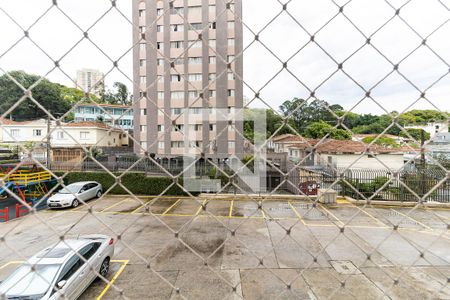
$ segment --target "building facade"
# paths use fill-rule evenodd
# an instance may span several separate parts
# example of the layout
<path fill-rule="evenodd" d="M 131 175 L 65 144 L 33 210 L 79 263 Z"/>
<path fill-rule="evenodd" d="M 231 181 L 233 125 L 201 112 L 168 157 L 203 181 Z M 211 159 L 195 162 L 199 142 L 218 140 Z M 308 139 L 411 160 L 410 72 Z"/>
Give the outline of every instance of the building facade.
<path fill-rule="evenodd" d="M 102 119 L 104 123 L 110 126 L 120 128 L 128 131 L 132 131 L 134 127 L 134 120 L 133 109 L 129 106 L 120 105 L 100 104 L 81 104 L 76 107 L 74 115 L 74 119 L 75 123 L 88 121 L 89 122 L 95 122 Z"/>
<path fill-rule="evenodd" d="M 243 154 L 243 138 L 238 132 L 243 133 L 243 120 L 233 117 L 234 112 L 240 112 L 243 105 L 243 74 L 242 5 L 241 0 L 235 0 L 228 4 L 219 0 L 177 0 L 173 1 L 141 0 L 133 0 L 134 45 L 139 45 L 134 48 L 134 88 L 135 102 L 134 117 L 135 139 L 140 142 L 135 144 L 135 152 L 141 154 L 146 151 L 161 157 L 175 157 L 185 155 L 187 147 L 197 155 L 212 158 L 225 158 L 232 154 Z M 231 117 L 226 121 L 218 117 L 219 112 L 231 112 Z"/>
<path fill-rule="evenodd" d="M 104 78 L 104 74 L 98 70 L 90 69 L 82 69 L 77 71 L 76 84 L 76 88 L 80 89 L 84 92 L 92 94 L 98 96 L 96 97 L 100 97 L 103 95 L 105 87 Z"/>

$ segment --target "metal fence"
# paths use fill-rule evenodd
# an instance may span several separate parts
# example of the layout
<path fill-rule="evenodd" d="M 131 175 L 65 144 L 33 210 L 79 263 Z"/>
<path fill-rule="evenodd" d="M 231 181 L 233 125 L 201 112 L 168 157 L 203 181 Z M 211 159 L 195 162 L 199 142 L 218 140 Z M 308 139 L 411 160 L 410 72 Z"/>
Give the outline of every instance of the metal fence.
<path fill-rule="evenodd" d="M 316 176 L 302 178 L 297 168 L 302 162 L 284 171 L 271 164 L 265 183 L 269 191 L 259 194 L 251 192 L 231 173 L 224 171 L 212 161 L 204 164 L 205 173 L 215 170 L 214 178 L 222 179 L 225 185 L 216 191 L 201 195 L 191 193 L 181 182 L 185 168 L 182 164 L 157 158 L 147 153 L 136 159 L 112 161 L 97 159 L 90 149 L 75 139 L 76 145 L 86 156 L 78 163 L 54 163 L 49 167 L 31 158 L 37 166 L 51 173 L 59 183 L 32 206 L 7 185 L 6 177 L 20 170 L 22 163 L 12 167 L 0 182 L 1 189 L 31 212 L 26 216 L 0 225 L 0 281 L 21 263 L 28 267 L 24 274 L 38 280 L 43 289 L 35 293 L 24 289 L 23 282 L 1 285 L 0 297 L 11 299 L 38 299 L 44 294 L 70 299 L 80 296 L 84 299 L 170 299 L 174 298 L 211 299 L 229 298 L 262 299 L 366 299 L 403 298 L 446 299 L 450 297 L 448 273 L 450 265 L 449 207 L 426 206 L 429 201 L 448 202 L 448 169 L 437 163 L 439 177 L 429 172 L 403 172 L 403 168 L 381 173 L 334 169 L 335 175 L 320 174 L 322 187 L 361 200 L 369 200 L 357 206 L 350 203 L 323 204 L 320 197 L 313 197 L 302 183 L 314 181 Z M 366 106 L 390 114 L 393 101 L 385 96 L 406 92 L 405 111 L 416 108 L 421 103 L 434 110 L 444 110 L 446 100 L 435 95 L 435 90 L 447 90 L 450 67 L 448 47 L 450 4 L 445 0 L 301 1 L 270 0 L 259 1 L 240 17 L 234 10 L 242 5 L 238 0 L 194 1 L 137 1 L 42 1 L 0 1 L 0 13 L 6 40 L 0 40 L 0 69 L 4 80 L 12 82 L 19 90 L 19 97 L 2 111 L 0 122 L 2 132 L 20 144 L 18 132 L 2 130 L 10 123 L 9 116 L 30 103 L 56 124 L 56 129 L 71 137 L 60 123 L 72 114 L 77 103 L 90 102 L 103 110 L 97 99 L 88 95 L 76 100 L 64 115 L 54 114 L 54 106 L 42 106 L 44 99 L 36 97 L 46 78 L 57 72 L 76 85 L 67 69 L 93 55 L 105 60 L 110 68 L 103 77 L 107 79 L 119 73 L 143 95 L 134 95 L 133 102 L 146 101 L 149 107 L 157 107 L 158 99 L 144 98 L 147 87 L 158 85 L 159 77 L 142 87 L 139 76 L 123 69 L 124 61 L 143 44 L 154 49 L 161 49 L 159 41 L 144 32 L 161 32 L 172 18 L 191 27 L 187 6 L 215 5 L 223 9 L 210 13 L 212 19 L 192 26 L 190 37 L 201 44 L 205 32 L 217 29 L 215 20 L 224 14 L 231 15 L 242 24 L 248 43 L 235 57 L 253 57 L 252 47 L 260 47 L 264 53 L 251 75 L 242 79 L 250 97 L 247 106 L 254 104 L 271 109 L 283 119 L 267 142 L 284 129 L 301 136 L 291 125 L 303 103 L 286 115 L 280 114 L 273 99 L 287 96 L 287 87 L 292 86 L 310 103 L 324 95 L 332 95 L 349 110 L 338 116 L 329 106 L 324 107 L 336 121 L 335 128 L 353 134 L 344 121 L 356 110 Z M 55 191 L 65 186 L 64 180 L 68 172 L 98 170 L 112 178 L 113 183 L 95 200 L 80 199 L 80 206 L 60 211 L 38 210 Z M 35 261 L 26 260 L 42 249 L 54 250 L 56 246 L 68 249 L 70 258 L 77 260 L 76 276 L 60 282 L 39 269 L 40 257 Z M 68 240 L 99 233 L 114 238 L 115 254 L 101 262 L 102 269 Z M 162 173 L 173 180 L 157 195 L 134 195 L 129 188 L 138 182 L 123 182 L 123 175 L 134 171 Z M 8 71 L 24 68 L 36 73 L 34 61 L 48 61 L 35 82 L 23 82 Z M 176 61 L 186 56 L 190 48 L 174 51 L 174 57 L 159 53 L 170 74 L 187 77 L 175 68 Z M 121 28 L 138 37 L 139 42 L 125 46 L 118 39 L 112 47 L 98 41 L 102 38 L 115 39 Z M 413 202 L 409 206 L 387 207 L 372 206 L 369 201 L 379 199 Z M 405 132 L 394 112 L 383 133 L 394 127 Z M 98 279 L 85 290 L 81 289 L 89 280 L 77 281 L 85 272 Z M 212 44 L 202 45 L 224 62 L 234 58 L 216 52 Z M 143 25 L 133 22 L 132 14 L 137 18 L 141 14 L 154 17 Z M 184 197 L 170 195 L 171 187 L 183 190 Z M 215 80 L 196 88 L 201 96 Z M 110 194 L 115 187 L 121 187 L 126 193 L 120 196 Z M 21 62 L 29 57 L 33 49 L 36 57 L 25 66 Z M 356 87 L 357 92 L 342 96 L 343 89 Z M 315 148 L 331 137 L 329 132 L 311 148 Z M 225 71 L 238 76 L 229 62 Z M 284 190 L 301 195 L 302 199 L 284 194 Z M 389 164 L 374 155 L 373 159 L 390 168 Z M 279 51 L 290 48 L 293 52 L 280 56 Z M 312 60 L 307 51 L 315 51 L 319 54 Z M 90 49 L 81 55 L 75 51 L 83 47 Z M 42 137 L 42 144 L 50 139 L 50 132 Z M 23 153 L 31 153 L 29 148 L 20 146 Z M 360 157 L 371 154 L 368 146 Z M 416 147 L 411 147 L 417 156 L 422 153 Z M 250 80 L 259 74 L 266 75 L 255 81 Z M 369 51 L 377 60 L 366 59 Z M 265 93 L 272 86 L 276 93 Z M 105 261 L 109 267 L 109 272 L 103 268 Z M 107 18 L 116 18 L 105 25 Z M 162 134 L 171 134 L 171 127 Z M 359 56 L 358 63 L 350 63 Z M 386 90 L 378 90 L 384 83 Z"/>

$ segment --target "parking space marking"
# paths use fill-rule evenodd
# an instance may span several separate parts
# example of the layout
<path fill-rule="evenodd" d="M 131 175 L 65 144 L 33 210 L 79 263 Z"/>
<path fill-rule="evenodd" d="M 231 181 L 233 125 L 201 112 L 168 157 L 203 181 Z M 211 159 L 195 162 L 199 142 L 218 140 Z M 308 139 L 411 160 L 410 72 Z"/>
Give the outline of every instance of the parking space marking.
<path fill-rule="evenodd" d="M 231 202 L 229 210 L 229 215 L 227 216 L 232 217 L 233 212 L 234 198 Z"/>
<path fill-rule="evenodd" d="M 364 210 L 359 207 L 355 205 L 356 208 L 361 211 L 368 216 L 374 220 L 378 223 L 382 225 L 382 227 L 389 228 L 390 228 L 389 226 L 373 215 Z"/>
<path fill-rule="evenodd" d="M 288 203 L 290 207 L 294 212 L 298 218 L 303 224 L 304 225 L 306 226 L 307 225 L 306 223 L 298 212 L 295 208 L 291 203 L 289 200 Z"/>
<path fill-rule="evenodd" d="M 124 202 L 131 201 L 135 201 L 137 200 L 133 200 L 126 198 L 128 199 L 124 199 L 112 205 L 107 207 L 100 211 L 100 213 L 102 213 L 108 211 L 108 210 L 117 206 Z"/>
<path fill-rule="evenodd" d="M 207 199 L 205 199 L 202 204 L 198 209 L 195 215 L 196 216 L 198 216 L 201 210 L 205 205 L 207 201 Z"/>
<path fill-rule="evenodd" d="M 111 262 L 115 262 L 122 263 L 121 267 L 119 269 L 114 275 L 112 279 L 110 280 L 106 286 L 99 295 L 100 296 L 97 296 L 96 300 L 99 300 L 103 298 L 103 297 L 106 293 L 111 287 L 117 279 L 122 273 L 128 264 L 129 262 L 129 260 L 111 260 Z"/>
<path fill-rule="evenodd" d="M 423 224 L 422 222 L 418 221 L 411 217 L 398 211 L 391 208 L 391 210 L 407 218 L 408 218 L 417 224 L 418 224 L 425 228 L 429 230 L 434 231 L 432 228 L 427 225 Z"/>
<path fill-rule="evenodd" d="M 321 204 L 319 203 L 318 207 L 321 208 L 335 219 L 339 222 L 337 223 L 340 223 L 341 226 L 344 226 L 344 223 L 332 213 L 328 210 Z"/>
<path fill-rule="evenodd" d="M 177 205 L 182 201 L 182 199 L 178 199 L 177 201 L 166 210 L 164 211 L 162 215 L 165 215 Z"/>

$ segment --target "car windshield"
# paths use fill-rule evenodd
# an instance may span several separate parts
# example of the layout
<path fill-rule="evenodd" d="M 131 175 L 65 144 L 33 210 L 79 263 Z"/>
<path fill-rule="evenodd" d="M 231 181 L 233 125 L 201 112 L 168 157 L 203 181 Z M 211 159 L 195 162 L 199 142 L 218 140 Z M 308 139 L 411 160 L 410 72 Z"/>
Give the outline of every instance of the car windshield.
<path fill-rule="evenodd" d="M 59 264 L 45 264 L 39 265 L 40 264 L 34 266 L 34 272 L 31 265 L 22 265 L 0 285 L 0 294 L 6 295 L 6 299 L 22 299 L 33 300 L 42 298 L 49 289 L 61 265 Z"/>
<path fill-rule="evenodd" d="M 58 193 L 63 194 L 75 194 L 79 192 L 82 186 L 83 185 L 69 185 L 61 189 Z"/>

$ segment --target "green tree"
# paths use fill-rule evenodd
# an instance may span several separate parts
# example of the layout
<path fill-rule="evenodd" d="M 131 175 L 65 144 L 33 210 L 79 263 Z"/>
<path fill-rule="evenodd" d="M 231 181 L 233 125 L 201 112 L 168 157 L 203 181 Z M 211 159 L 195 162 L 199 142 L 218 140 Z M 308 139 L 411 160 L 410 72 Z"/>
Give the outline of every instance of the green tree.
<path fill-rule="evenodd" d="M 40 105 L 53 114 L 58 115 L 64 114 L 71 108 L 71 104 L 62 97 L 60 85 L 53 83 L 46 79 L 42 79 L 32 90 L 32 96 Z M 22 89 L 12 80 L 6 75 L 7 74 L 0 76 L 0 114 L 4 113 L 14 105 L 17 101 L 23 97 L 24 93 Z M 15 120 L 28 120 L 48 117 L 47 114 L 36 104 L 28 98 L 11 112 L 11 114 Z M 38 81 L 40 77 L 36 75 L 28 74 L 22 71 L 12 71 L 8 73 L 17 82 L 27 89 Z"/>
<path fill-rule="evenodd" d="M 410 136 L 419 142 L 421 141 L 422 131 L 424 136 L 425 141 L 430 140 L 431 136 L 430 133 L 427 132 L 422 129 L 414 128 L 408 128 L 406 130 Z M 401 137 L 409 138 L 407 134 L 402 131 L 400 134 Z"/>
<path fill-rule="evenodd" d="M 315 122 L 310 124 L 306 129 L 304 135 L 307 138 L 319 139 L 325 137 L 327 133 L 329 138 L 340 140 L 350 140 L 352 136 L 351 137 L 351 133 L 343 129 L 335 128 L 329 124 L 320 120 L 319 122 Z"/>
<path fill-rule="evenodd" d="M 401 146 L 392 138 L 384 136 L 381 136 L 376 140 L 374 144 L 386 147 L 395 148 L 397 148 Z M 375 140 L 377 136 L 371 136 L 364 138 L 362 141 L 367 144 L 369 144 L 373 142 Z"/>
<path fill-rule="evenodd" d="M 104 93 L 103 97 L 103 101 L 106 103 L 113 104 L 130 105 L 131 103 L 131 96 L 126 85 L 120 82 L 115 82 L 113 85 L 113 89 L 108 89 L 108 91 Z"/>

